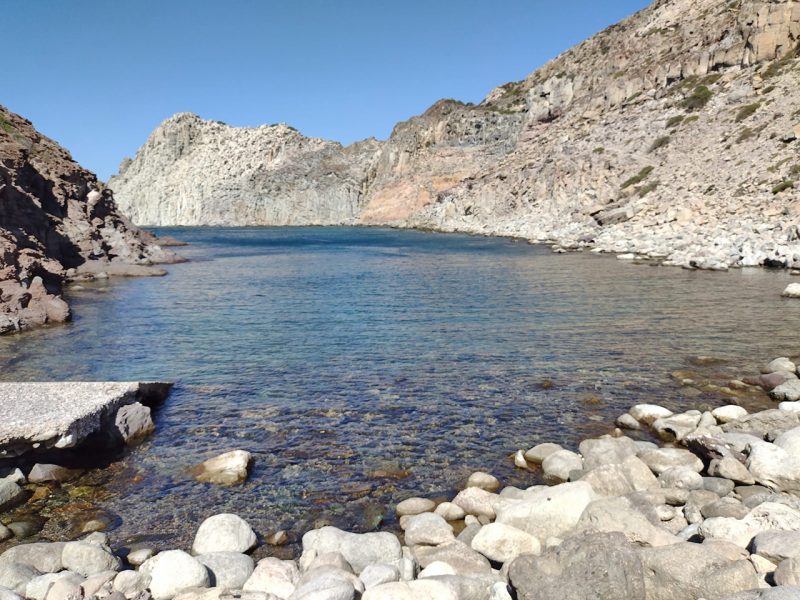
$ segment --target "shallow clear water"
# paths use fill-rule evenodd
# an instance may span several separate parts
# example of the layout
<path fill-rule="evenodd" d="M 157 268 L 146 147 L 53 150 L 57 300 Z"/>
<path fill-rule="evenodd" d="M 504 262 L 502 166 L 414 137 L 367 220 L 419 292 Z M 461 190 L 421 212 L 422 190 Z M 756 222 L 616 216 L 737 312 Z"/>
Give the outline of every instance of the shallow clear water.
<path fill-rule="evenodd" d="M 701 375 L 721 382 L 750 370 L 773 356 L 796 353 L 800 303 L 779 298 L 789 274 L 752 270 L 712 273 L 636 265 L 588 253 L 557 255 L 545 248 L 504 239 L 377 229 L 321 228 L 160 230 L 192 244 L 177 250 L 192 261 L 168 267 L 168 277 L 101 282 L 69 294 L 75 316 L 73 323 L 0 340 L 0 378 L 7 380 L 112 379 L 165 379 L 178 383 L 157 417 L 157 433 L 107 473 L 106 494 L 90 503 L 120 517 L 114 535 L 119 541 L 145 532 L 171 543 L 186 542 L 204 517 L 223 510 L 242 514 L 263 534 L 287 526 L 295 537 L 317 519 L 364 530 L 373 526 L 392 503 L 411 494 L 451 494 L 471 471 L 480 468 L 499 474 L 505 482 L 525 484 L 535 476 L 513 469 L 509 454 L 546 440 L 574 444 L 582 437 L 607 430 L 614 417 L 637 401 L 682 405 L 727 402 L 721 395 L 675 384 L 670 371 L 695 368 L 689 358 L 708 354 L 725 361 L 701 368 Z M 250 480 L 241 487 L 223 488 L 193 482 L 185 468 L 234 447 L 250 450 L 256 459 Z"/>

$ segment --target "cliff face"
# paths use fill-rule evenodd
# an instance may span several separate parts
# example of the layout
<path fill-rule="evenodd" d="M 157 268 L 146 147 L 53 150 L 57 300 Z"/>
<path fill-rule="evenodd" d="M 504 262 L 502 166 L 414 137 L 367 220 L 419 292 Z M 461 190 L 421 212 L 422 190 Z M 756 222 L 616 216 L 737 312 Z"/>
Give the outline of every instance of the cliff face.
<path fill-rule="evenodd" d="M 166 121 L 110 185 L 135 221 L 145 224 L 270 224 L 345 223 L 384 224 L 509 235 L 657 257 L 671 263 L 716 268 L 732 265 L 781 264 L 800 266 L 798 239 L 800 160 L 796 138 L 800 135 L 798 41 L 800 37 L 800 1 L 658 0 L 648 8 L 571 49 L 521 81 L 495 88 L 479 106 L 443 100 L 423 114 L 397 126 L 387 142 L 368 141 L 347 148 L 301 136 L 285 128 L 236 129 L 182 115 Z M 184 121 L 193 122 L 194 137 L 174 130 Z"/>
<path fill-rule="evenodd" d="M 60 295 L 62 283 L 68 277 L 88 277 L 100 272 L 132 272 L 146 274 L 147 265 L 173 260 L 174 256 L 157 245 L 154 238 L 131 224 L 118 213 L 111 192 L 99 183 L 94 175 L 77 165 L 66 150 L 37 132 L 28 121 L 0 106 L 0 333 L 13 332 L 49 322 L 60 322 L 69 319 L 69 307 Z"/>
<path fill-rule="evenodd" d="M 342 224 L 354 222 L 362 208 L 365 182 L 377 158 L 380 145 L 377 141 L 369 140 L 344 148 L 338 143 L 305 137 L 286 125 L 234 128 L 218 122 L 204 121 L 192 114 L 180 113 L 165 121 L 150 137 L 133 161 L 125 161 L 108 185 L 115 191 L 121 210 L 137 223 L 160 225 L 260 225 Z"/>

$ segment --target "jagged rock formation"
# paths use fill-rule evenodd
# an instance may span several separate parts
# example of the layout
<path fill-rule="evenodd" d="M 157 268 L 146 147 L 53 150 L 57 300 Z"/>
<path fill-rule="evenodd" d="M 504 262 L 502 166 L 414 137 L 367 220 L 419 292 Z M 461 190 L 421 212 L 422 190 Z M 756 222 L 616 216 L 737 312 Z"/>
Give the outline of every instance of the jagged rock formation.
<path fill-rule="evenodd" d="M 443 100 L 423 114 L 397 126 L 387 142 L 371 141 L 343 148 L 278 128 L 240 130 L 182 115 L 167 121 L 109 184 L 135 221 L 147 224 L 326 224 L 355 222 L 508 235 L 654 257 L 673 264 L 711 268 L 760 264 L 800 266 L 800 186 L 793 181 L 800 178 L 800 112 L 798 108 L 800 4 L 797 0 L 657 0 L 648 8 L 571 49 L 521 81 L 495 88 L 478 106 Z"/>
<path fill-rule="evenodd" d="M 338 143 L 305 137 L 287 125 L 263 126 L 256 128 L 234 128 L 215 121 L 204 121 L 190 113 L 180 113 L 165 121 L 151 136 L 137 154 L 136 160 L 123 162 L 119 174 L 110 180 L 109 185 L 116 193 L 121 209 L 136 223 L 166 225 L 272 225 L 337 224 L 353 222 L 360 212 L 366 177 L 378 156 L 380 143 L 370 139 L 344 148 Z"/>
<path fill-rule="evenodd" d="M 69 307 L 61 296 L 61 286 L 66 278 L 90 277 L 102 272 L 109 274 L 152 274 L 147 268 L 154 263 L 175 260 L 174 255 L 158 246 L 154 237 L 132 225 L 118 213 L 111 192 L 98 182 L 95 176 L 75 163 L 67 151 L 35 130 L 30 122 L 0 106 L 0 334 L 17 331 L 50 322 L 62 322 L 70 317 Z"/>

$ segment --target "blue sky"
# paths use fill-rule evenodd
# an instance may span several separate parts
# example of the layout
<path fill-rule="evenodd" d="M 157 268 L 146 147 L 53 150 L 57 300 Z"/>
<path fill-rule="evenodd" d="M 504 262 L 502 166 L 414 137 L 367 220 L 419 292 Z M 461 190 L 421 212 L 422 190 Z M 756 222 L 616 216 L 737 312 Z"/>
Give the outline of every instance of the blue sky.
<path fill-rule="evenodd" d="M 401 1 L 363 0 L 2 0 L 4 57 L 0 103 L 30 119 L 39 130 L 66 146 L 77 160 L 104 179 L 114 173 L 123 157 L 132 155 L 159 123 L 176 112 L 187 111 L 238 126 L 285 122 L 310 135 L 348 143 L 371 136 L 386 138 L 396 122 L 420 113 L 438 99 L 448 97 L 477 103 L 496 85 L 520 79 L 562 51 L 649 4 L 646 0 L 569 0 L 555 3 L 535 0 L 405 0 Z"/>

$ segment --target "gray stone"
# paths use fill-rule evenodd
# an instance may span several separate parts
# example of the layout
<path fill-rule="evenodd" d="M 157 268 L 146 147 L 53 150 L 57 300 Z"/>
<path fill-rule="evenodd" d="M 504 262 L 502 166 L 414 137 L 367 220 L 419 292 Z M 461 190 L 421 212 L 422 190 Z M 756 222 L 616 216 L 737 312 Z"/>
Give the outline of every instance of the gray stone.
<path fill-rule="evenodd" d="M 108 547 L 84 541 L 67 542 L 63 547 L 62 560 L 64 568 L 75 572 L 87 577 L 105 571 L 112 570 L 116 571 L 120 569 L 121 563 L 120 559 L 114 555 Z"/>
<path fill-rule="evenodd" d="M 635 457 L 638 449 L 634 441 L 626 437 L 602 437 L 604 438 L 590 439 L 582 441 L 579 446 L 579 452 L 583 458 L 583 468 L 588 470 L 605 465 L 622 463 L 627 457 Z"/>
<path fill-rule="evenodd" d="M 750 485 L 756 482 L 754 477 L 748 470 L 746 466 L 734 458 L 730 457 L 725 457 L 721 459 L 712 461 L 709 465 L 708 471 L 710 475 L 727 479 L 738 484 Z"/>
<path fill-rule="evenodd" d="M 231 589 L 241 589 L 245 583 L 253 573 L 255 566 L 253 559 L 243 553 L 225 551 L 202 554 L 195 557 L 201 564 L 205 565 L 209 572 L 210 582 L 211 587 L 221 587 Z"/>
<path fill-rule="evenodd" d="M 151 577 L 146 573 L 138 571 L 122 571 L 114 578 L 113 585 L 114 590 L 124 595 L 126 599 L 130 600 L 134 598 L 139 594 L 147 590 L 151 582 Z"/>
<path fill-rule="evenodd" d="M 150 434 L 155 428 L 151 414 L 151 409 L 139 402 L 137 402 L 120 407 L 115 416 L 113 432 L 116 437 L 122 442 L 126 444 L 130 444 L 143 438 Z"/>
<path fill-rule="evenodd" d="M 34 579 L 42 574 L 29 565 L 12 562 L 4 562 L 0 564 L 0 587 L 6 588 L 11 590 L 18 594 L 25 595 L 27 585 Z"/>
<path fill-rule="evenodd" d="M 145 561 L 154 556 L 155 552 L 152 548 L 139 548 L 130 552 L 126 558 L 127 562 L 132 566 L 137 567 L 144 563 Z"/>
<path fill-rule="evenodd" d="M 475 472 L 470 475 L 467 482 L 466 487 L 477 487 L 492 492 L 497 491 L 500 487 L 500 481 L 491 474 L 483 472 Z"/>
<path fill-rule="evenodd" d="M 658 477 L 662 487 L 692 490 L 697 490 L 703 488 L 703 480 L 700 474 L 693 469 L 683 466 L 675 466 L 664 470 Z"/>
<path fill-rule="evenodd" d="M 485 516 L 490 519 L 494 519 L 496 514 L 494 506 L 500 499 L 499 495 L 482 489 L 473 487 L 460 491 L 453 500 L 453 504 L 457 505 L 468 515 L 481 516 Z"/>
<path fill-rule="evenodd" d="M 78 445 L 90 435 L 113 426 L 106 417 L 110 414 L 115 414 L 120 407 L 142 400 L 152 401 L 164 400 L 172 384 L 132 382 L 96 382 L 18 383 L 0 382 L 0 414 L 13 416 L 0 421 L 0 451 L 5 450 L 17 453 L 30 449 L 35 443 L 44 447 L 66 448 Z"/>
<path fill-rule="evenodd" d="M 660 418 L 665 418 L 673 415 L 672 411 L 660 406 L 651 404 L 639 404 L 632 407 L 629 412 L 637 421 L 650 425 Z"/>
<path fill-rule="evenodd" d="M 635 430 L 633 431 L 641 429 L 641 424 L 634 417 L 628 413 L 624 413 L 618 417 L 615 421 L 616 425 L 622 429 Z"/>
<path fill-rule="evenodd" d="M 413 549 L 413 554 L 420 566 L 424 568 L 437 561 L 447 563 L 458 573 L 467 575 L 480 574 L 491 574 L 491 567 L 489 561 L 483 556 L 461 541 L 458 540 L 434 547 L 418 546 Z"/>
<path fill-rule="evenodd" d="M 222 485 L 235 485 L 243 483 L 247 479 L 252 458 L 250 453 L 244 450 L 233 450 L 214 457 L 192 467 L 189 471 L 197 481 Z"/>
<path fill-rule="evenodd" d="M 0 479 L 0 510 L 14 506 L 25 500 L 25 491 L 19 484 L 9 478 Z"/>
<path fill-rule="evenodd" d="M 549 483 L 560 483 L 568 481 L 572 471 L 583 469 L 583 461 L 580 455 L 567 450 L 560 450 L 551 454 L 541 462 L 545 481 Z"/>
<path fill-rule="evenodd" d="M 359 574 L 367 565 L 375 563 L 389 563 L 402 557 L 401 545 L 393 534 L 386 532 L 382 532 L 359 534 L 345 532 L 333 527 L 325 527 L 307 532 L 303 537 L 302 542 L 304 555 L 312 551 L 318 554 L 329 552 L 340 552 L 352 567 L 355 573 Z M 469 488 L 475 490 L 479 488 Z"/>
<path fill-rule="evenodd" d="M 509 571 L 509 581 L 517 592 L 519 600 L 552 600 L 558 598 L 570 599 L 645 600 L 644 576 L 641 563 L 637 553 L 621 533 L 596 533 L 569 538 L 556 548 L 545 552 L 542 556 L 523 555 L 512 562 Z"/>
<path fill-rule="evenodd" d="M 703 598 L 719 598 L 725 595 L 758 587 L 758 577 L 752 564 L 746 560 L 729 560 L 701 544 L 685 543 L 641 549 L 639 555 L 644 568 L 646 595 L 647 600 L 677 600 Z"/>
<path fill-rule="evenodd" d="M 392 565 L 380 563 L 369 565 L 360 573 L 360 577 L 366 590 L 382 584 L 396 582 L 400 580 L 400 573 L 398 568 Z"/>
<path fill-rule="evenodd" d="M 650 520 L 630 496 L 597 500 L 589 504 L 580 517 L 577 527 L 577 531 L 587 533 L 599 532 L 604 533 L 618 532 L 624 534 L 627 539 L 638 544 L 656 546 L 672 544 L 678 541 L 672 534 L 660 526 L 660 521 L 654 510 Z"/>
<path fill-rule="evenodd" d="M 774 580 L 777 585 L 782 586 L 800 586 L 800 559 L 794 558 L 788 558 L 782 561 L 781 561 L 774 573 Z"/>
<path fill-rule="evenodd" d="M 500 523 L 491 523 L 482 527 L 472 540 L 471 547 L 492 561 L 502 563 L 506 563 L 511 561 L 521 554 L 539 554 L 541 547 L 540 542 L 533 536 L 514 527 Z"/>
<path fill-rule="evenodd" d="M 82 577 L 75 575 L 61 578 L 53 582 L 46 595 L 46 600 L 82 600 L 84 595 L 81 585 L 83 581 Z"/>
<path fill-rule="evenodd" d="M 10 548 L 0 555 L 0 565 L 8 563 L 18 563 L 30 566 L 42 573 L 52 573 L 60 571 L 64 568 L 62 560 L 62 555 L 65 544 L 64 542 L 56 542 L 52 543 L 42 542 L 22 544 Z"/>
<path fill-rule="evenodd" d="M 415 497 L 403 500 L 396 506 L 396 512 L 399 517 L 415 515 L 427 512 L 432 512 L 436 507 L 436 503 L 428 499 Z"/>
<path fill-rule="evenodd" d="M 716 501 L 706 504 L 700 508 L 701 513 L 704 518 L 723 517 L 730 517 L 736 519 L 743 519 L 749 513 L 749 509 L 743 505 L 740 501 L 733 498 L 722 498 Z"/>
<path fill-rule="evenodd" d="M 442 517 L 447 521 L 451 521 L 460 520 L 464 518 L 466 514 L 462 508 L 455 504 L 450 502 L 443 502 L 436 507 L 434 513 Z"/>
<path fill-rule="evenodd" d="M 721 600 L 797 600 L 800 596 L 800 587 L 779 587 L 775 588 L 759 589 L 750 590 L 726 596 Z"/>
<path fill-rule="evenodd" d="M 797 367 L 795 363 L 786 357 L 780 357 L 773 360 L 765 366 L 762 370 L 763 373 L 785 372 L 796 373 Z"/>
<path fill-rule="evenodd" d="M 453 528 L 440 516 L 433 513 L 422 513 L 417 515 L 409 516 L 405 526 L 405 541 L 407 545 L 439 545 L 455 539 L 453 532 Z"/>
<path fill-rule="evenodd" d="M 28 475 L 28 479 L 31 483 L 60 482 L 66 482 L 71 481 L 79 477 L 85 471 L 82 469 L 73 469 L 51 464 L 46 464 L 36 463 Z"/>
<path fill-rule="evenodd" d="M 766 531 L 757 534 L 752 541 L 752 552 L 764 557 L 777 564 L 786 559 L 791 558 L 800 558 L 800 531 Z"/>
<path fill-rule="evenodd" d="M 279 598 L 288 599 L 294 592 L 300 577 L 297 565 L 292 561 L 284 561 L 273 557 L 269 557 L 259 561 L 253 573 L 245 583 L 242 589 L 247 592 L 257 592 L 273 594 Z"/>
<path fill-rule="evenodd" d="M 169 600 L 181 592 L 193 588 L 204 588 L 209 586 L 210 581 L 208 572 L 205 566 L 188 554 L 180 550 L 169 550 L 158 554 L 141 565 L 139 572 L 151 576 L 150 591 L 154 600 Z"/>
<path fill-rule="evenodd" d="M 696 456 L 687 450 L 679 448 L 660 448 L 653 450 L 647 450 L 641 453 L 639 457 L 654 473 L 660 474 L 672 467 L 681 466 L 687 467 L 699 473 L 703 470 L 703 462 Z"/>
<path fill-rule="evenodd" d="M 210 517 L 203 521 L 196 534 L 192 548 L 194 554 L 206 554 L 216 552 L 234 552 L 243 553 L 248 551 L 256 545 L 257 539 L 255 533 L 247 522 L 236 515 L 228 513 L 222 513 Z"/>
<path fill-rule="evenodd" d="M 701 415 L 696 414 L 683 413 L 657 419 L 651 426 L 660 438 L 667 441 L 675 440 L 680 441 L 697 429 L 700 423 Z"/>
<path fill-rule="evenodd" d="M 548 456 L 564 448 L 557 444 L 548 442 L 536 445 L 524 453 L 525 460 L 536 465 L 540 465 L 544 460 Z"/>
<path fill-rule="evenodd" d="M 115 571 L 110 570 L 101 572 L 86 578 L 81 585 L 85 597 L 98 596 L 102 596 L 113 592 L 113 582 L 119 573 Z"/>
<path fill-rule="evenodd" d="M 734 482 L 728 479 L 717 477 L 703 477 L 703 488 L 721 497 L 726 496 L 734 491 Z"/>
<path fill-rule="evenodd" d="M 75 577 L 75 573 L 68 571 L 63 571 L 58 573 L 48 573 L 35 577 L 28 582 L 25 589 L 24 596 L 31 600 L 45 600 L 48 592 L 53 583 L 58 580 L 65 577 Z"/>
<path fill-rule="evenodd" d="M 583 511 L 598 496 L 587 482 L 580 481 L 561 484 L 551 488 L 537 489 L 526 493 L 523 500 L 503 499 L 497 504 L 497 522 L 515 527 L 534 536 L 541 542 L 550 537 L 561 537 L 577 525 Z"/>

